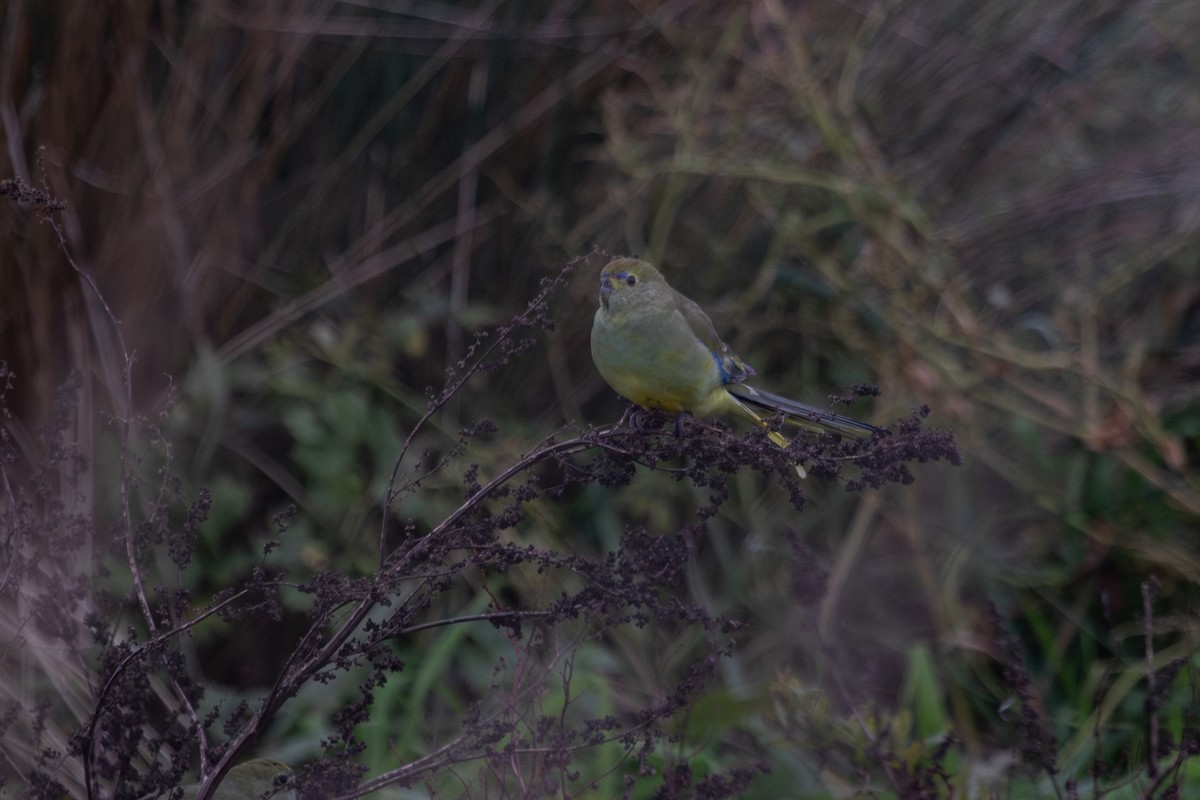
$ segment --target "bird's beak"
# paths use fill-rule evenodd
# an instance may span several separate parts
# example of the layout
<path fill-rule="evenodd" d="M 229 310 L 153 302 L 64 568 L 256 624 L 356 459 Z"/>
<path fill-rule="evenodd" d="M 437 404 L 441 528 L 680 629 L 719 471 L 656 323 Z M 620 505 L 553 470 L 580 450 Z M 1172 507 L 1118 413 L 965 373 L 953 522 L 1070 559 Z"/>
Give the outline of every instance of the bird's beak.
<path fill-rule="evenodd" d="M 612 291 L 611 276 L 606 273 L 601 275 L 600 284 L 600 302 L 606 311 L 608 308 L 608 300 Z"/>

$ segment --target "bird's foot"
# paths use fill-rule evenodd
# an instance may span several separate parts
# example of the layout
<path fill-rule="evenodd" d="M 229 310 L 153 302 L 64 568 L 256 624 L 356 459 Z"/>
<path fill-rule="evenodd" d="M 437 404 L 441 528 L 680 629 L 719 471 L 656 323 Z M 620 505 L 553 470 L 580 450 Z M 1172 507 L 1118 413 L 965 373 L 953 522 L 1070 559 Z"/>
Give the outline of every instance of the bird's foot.
<path fill-rule="evenodd" d="M 685 411 L 677 414 L 674 419 L 673 429 L 676 438 L 682 438 L 685 422 L 691 422 L 694 418 L 690 412 Z"/>
<path fill-rule="evenodd" d="M 661 427 L 662 421 L 661 417 L 656 411 L 650 410 L 632 404 L 627 408 L 617 427 L 627 426 L 638 434 Z"/>

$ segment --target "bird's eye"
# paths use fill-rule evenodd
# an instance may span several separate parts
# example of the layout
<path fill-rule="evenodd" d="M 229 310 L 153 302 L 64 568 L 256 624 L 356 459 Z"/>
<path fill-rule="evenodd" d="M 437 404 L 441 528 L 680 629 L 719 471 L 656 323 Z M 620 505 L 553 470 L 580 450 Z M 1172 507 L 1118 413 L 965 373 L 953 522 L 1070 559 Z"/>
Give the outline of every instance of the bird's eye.
<path fill-rule="evenodd" d="M 637 278 L 633 275 L 627 275 L 625 279 L 626 284 L 631 287 L 637 284 Z"/>

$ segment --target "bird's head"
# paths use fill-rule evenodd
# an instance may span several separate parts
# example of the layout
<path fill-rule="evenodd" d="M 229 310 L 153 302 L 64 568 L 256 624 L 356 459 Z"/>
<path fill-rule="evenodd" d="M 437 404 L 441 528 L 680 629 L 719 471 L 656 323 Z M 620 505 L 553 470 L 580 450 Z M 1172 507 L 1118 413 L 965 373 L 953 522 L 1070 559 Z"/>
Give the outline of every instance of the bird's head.
<path fill-rule="evenodd" d="M 614 307 L 619 310 L 625 308 L 647 305 L 657 302 L 662 288 L 666 286 L 666 281 L 654 266 L 644 261 L 630 258 L 621 258 L 609 262 L 602 270 L 600 277 L 600 303 L 607 311 Z"/>

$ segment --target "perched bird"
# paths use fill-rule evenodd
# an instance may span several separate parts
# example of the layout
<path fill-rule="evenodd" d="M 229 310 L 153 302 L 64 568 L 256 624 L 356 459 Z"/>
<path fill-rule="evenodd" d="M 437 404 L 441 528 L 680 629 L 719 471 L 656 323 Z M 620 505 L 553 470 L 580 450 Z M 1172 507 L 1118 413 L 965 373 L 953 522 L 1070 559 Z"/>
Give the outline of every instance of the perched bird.
<path fill-rule="evenodd" d="M 608 262 L 600 274 L 600 303 L 593 320 L 591 347 L 594 362 L 607 383 L 622 396 L 646 408 L 705 416 L 731 412 L 765 427 L 770 416 L 782 412 L 787 423 L 805 428 L 864 437 L 880 430 L 871 425 L 754 388 L 743 382 L 756 372 L 738 358 L 718 336 L 710 319 L 697 304 L 671 287 L 653 265 L 637 259 L 623 258 Z M 776 431 L 768 431 L 769 438 L 780 447 L 787 447 L 788 439 Z"/>
<path fill-rule="evenodd" d="M 260 800 L 265 797 L 274 800 L 295 800 L 294 777 L 292 770 L 288 765 L 280 761 L 268 758 L 256 758 L 232 767 L 221 782 L 213 796 L 214 800 Z M 187 787 L 188 796 L 194 797 L 199 785 Z"/>

